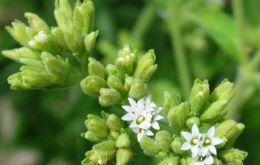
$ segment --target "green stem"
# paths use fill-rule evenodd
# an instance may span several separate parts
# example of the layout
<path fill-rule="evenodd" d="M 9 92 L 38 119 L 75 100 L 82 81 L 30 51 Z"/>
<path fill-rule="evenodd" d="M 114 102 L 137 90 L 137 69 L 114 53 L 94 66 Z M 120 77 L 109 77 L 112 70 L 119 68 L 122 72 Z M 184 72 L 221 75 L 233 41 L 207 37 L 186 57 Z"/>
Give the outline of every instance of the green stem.
<path fill-rule="evenodd" d="M 138 43 L 143 40 L 142 39 L 149 28 L 150 28 L 154 18 L 155 14 L 155 7 L 153 3 L 149 3 L 143 10 L 135 24 L 133 29 L 132 31 L 132 35 L 134 44 Z M 134 46 L 136 46 L 135 44 Z"/>
<path fill-rule="evenodd" d="M 170 10 L 169 12 L 168 19 L 167 17 L 166 21 L 170 35 L 172 46 L 173 52 L 173 56 L 176 62 L 177 68 L 178 73 L 180 82 L 182 87 L 182 92 L 185 98 L 187 98 L 189 94 L 189 91 L 191 87 L 191 83 L 190 74 L 188 68 L 186 57 L 183 46 L 181 33 L 181 29 L 179 19 L 180 15 L 179 14 L 178 7 L 176 6 L 168 9 Z"/>
<path fill-rule="evenodd" d="M 244 17 L 243 4 L 242 0 L 233 0 L 232 3 L 233 9 L 233 13 L 238 26 L 239 39 L 240 51 L 240 56 L 241 64 L 245 64 L 247 62 L 248 58 L 246 51 L 246 47 L 245 30 L 245 22 Z"/>

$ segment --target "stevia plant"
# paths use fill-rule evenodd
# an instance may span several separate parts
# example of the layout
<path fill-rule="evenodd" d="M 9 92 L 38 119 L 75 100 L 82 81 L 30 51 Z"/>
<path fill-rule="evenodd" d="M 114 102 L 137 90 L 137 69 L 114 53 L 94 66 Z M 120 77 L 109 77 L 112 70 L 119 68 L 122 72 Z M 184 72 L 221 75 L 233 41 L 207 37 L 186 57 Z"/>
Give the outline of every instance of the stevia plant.
<path fill-rule="evenodd" d="M 86 152 L 86 156 L 81 165 L 101 165 L 110 164 L 125 165 L 134 159 L 136 144 L 140 146 L 145 154 L 155 159 L 161 165 L 233 165 L 241 165 L 248 154 L 244 151 L 233 148 L 233 144 L 244 129 L 244 125 L 226 117 L 227 112 L 226 108 L 235 92 L 233 84 L 227 80 L 222 81 L 211 93 L 208 80 L 195 80 L 188 99 L 184 102 L 179 95 L 165 91 L 164 105 L 157 105 L 153 100 L 148 83 L 157 68 L 155 51 L 150 50 L 145 53 L 140 53 L 127 45 L 120 49 L 114 62 L 104 65 L 101 61 L 90 56 L 99 31 L 93 31 L 94 7 L 92 0 L 77 1 L 73 6 L 68 0 L 56 0 L 54 14 L 58 26 L 50 27 L 39 17 L 35 14 L 29 13 L 24 14 L 28 21 L 28 25 L 20 21 L 15 21 L 7 29 L 14 39 L 21 44 L 22 48 L 2 51 L 3 55 L 22 64 L 20 71 L 12 75 L 7 79 L 12 89 L 48 89 L 69 87 L 80 81 L 81 90 L 86 94 L 98 98 L 99 104 L 104 107 L 120 107 L 121 111 L 113 113 L 102 112 L 100 117 L 89 113 L 85 122 L 87 131 L 81 135 L 88 140 L 96 143 L 91 150 Z"/>

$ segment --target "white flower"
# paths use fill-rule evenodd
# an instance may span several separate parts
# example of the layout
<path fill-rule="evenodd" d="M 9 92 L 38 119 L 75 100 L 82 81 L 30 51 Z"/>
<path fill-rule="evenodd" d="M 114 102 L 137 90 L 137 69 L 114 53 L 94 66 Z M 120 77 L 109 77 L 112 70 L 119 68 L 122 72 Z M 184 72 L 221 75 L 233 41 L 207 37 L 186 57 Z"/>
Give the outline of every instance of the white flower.
<path fill-rule="evenodd" d="M 215 136 L 215 128 L 214 126 L 210 128 L 206 134 L 203 134 L 202 138 L 201 149 L 201 155 L 204 156 L 211 153 L 212 154 L 217 155 L 217 151 L 215 146 L 220 144 L 224 142 L 223 141 L 222 139 Z"/>
<path fill-rule="evenodd" d="M 128 113 L 122 117 L 122 120 L 131 122 L 130 127 L 137 135 L 137 138 L 139 142 L 141 138 L 141 137 L 145 135 L 148 136 L 152 136 L 154 135 L 152 131 L 150 131 L 151 127 L 157 130 L 161 129 L 160 128 L 158 121 L 164 118 L 159 114 L 162 109 L 162 108 L 156 106 L 156 104 L 151 101 L 151 97 L 149 96 L 150 97 L 140 99 L 136 103 L 133 99 L 129 98 L 128 98 L 130 105 L 125 105 L 121 107 Z"/>
<path fill-rule="evenodd" d="M 41 31 L 34 37 L 35 41 L 40 42 L 45 42 L 47 39 L 47 34 L 43 31 Z"/>
<path fill-rule="evenodd" d="M 191 165 L 212 165 L 214 162 L 214 160 L 212 156 L 210 155 L 206 155 L 208 156 L 194 156 L 192 157 L 192 161 Z"/>
<path fill-rule="evenodd" d="M 202 136 L 196 124 L 195 123 L 192 127 L 191 133 L 189 132 L 181 132 L 181 133 L 183 137 L 186 141 L 181 147 L 181 150 L 191 150 L 193 156 L 197 157 L 200 151 L 201 140 Z"/>

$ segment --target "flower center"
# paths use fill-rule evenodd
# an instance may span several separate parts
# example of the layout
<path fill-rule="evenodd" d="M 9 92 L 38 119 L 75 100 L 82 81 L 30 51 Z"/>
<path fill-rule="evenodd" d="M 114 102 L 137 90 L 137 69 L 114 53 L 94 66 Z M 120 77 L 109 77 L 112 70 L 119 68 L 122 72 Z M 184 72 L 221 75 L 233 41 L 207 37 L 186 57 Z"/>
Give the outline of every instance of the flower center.
<path fill-rule="evenodd" d="M 145 117 L 143 116 L 139 116 L 136 121 L 137 124 L 140 124 L 145 121 Z"/>
<path fill-rule="evenodd" d="M 191 145 L 197 145 L 198 143 L 198 139 L 199 141 L 198 137 L 194 137 L 191 141 Z"/>
<path fill-rule="evenodd" d="M 206 146 L 211 145 L 211 139 L 207 137 L 204 139 L 203 145 Z"/>

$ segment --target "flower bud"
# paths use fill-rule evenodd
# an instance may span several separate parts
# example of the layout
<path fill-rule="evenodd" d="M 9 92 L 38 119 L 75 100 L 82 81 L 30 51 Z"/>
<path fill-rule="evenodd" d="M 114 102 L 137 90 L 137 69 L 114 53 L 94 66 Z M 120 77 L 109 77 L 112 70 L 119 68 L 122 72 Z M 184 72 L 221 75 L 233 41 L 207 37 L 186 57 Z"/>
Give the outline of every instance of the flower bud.
<path fill-rule="evenodd" d="M 106 120 L 106 124 L 110 130 L 111 131 L 115 131 L 119 132 L 122 127 L 122 125 L 121 121 L 116 115 L 112 114 L 108 115 L 108 116 Z"/>
<path fill-rule="evenodd" d="M 145 95 L 147 91 L 147 84 L 141 80 L 136 78 L 135 78 L 132 83 L 129 91 L 129 97 L 136 99 L 139 99 Z"/>
<path fill-rule="evenodd" d="M 197 117 L 191 117 L 187 119 L 186 122 L 186 126 L 191 129 L 194 124 L 196 124 L 198 127 L 200 124 L 200 119 Z"/>
<path fill-rule="evenodd" d="M 32 27 L 34 30 L 39 31 L 48 31 L 50 30 L 48 26 L 45 21 L 38 16 L 38 15 L 31 13 L 25 13 L 25 17 L 26 17 L 31 28 Z"/>
<path fill-rule="evenodd" d="M 170 110 L 168 114 L 168 119 L 170 126 L 177 126 L 181 127 L 185 126 L 186 123 L 185 123 L 190 111 L 190 107 L 189 103 L 185 102 L 187 103 L 182 103 L 176 107 L 175 107 L 171 109 Z"/>
<path fill-rule="evenodd" d="M 107 80 L 108 86 L 111 88 L 113 88 L 120 92 L 123 92 L 124 90 L 124 85 L 120 79 L 121 78 L 119 78 L 116 76 L 109 76 Z"/>
<path fill-rule="evenodd" d="M 218 127 L 216 129 L 216 136 L 221 137 L 223 137 L 227 139 L 227 141 L 226 146 L 230 146 L 234 143 L 237 138 L 243 131 L 245 127 L 242 123 L 238 123 L 233 120 L 225 120 L 225 121 L 218 125 Z"/>
<path fill-rule="evenodd" d="M 40 53 L 37 51 L 35 51 L 25 47 L 24 47 L 16 49 L 10 50 L 8 50 L 2 51 L 2 54 L 6 57 L 13 60 L 23 64 L 30 65 L 38 66 L 40 62 Z"/>
<path fill-rule="evenodd" d="M 60 57 L 55 57 L 49 53 L 45 52 L 44 51 L 41 55 L 41 58 L 45 68 L 48 74 L 52 75 L 51 80 L 52 81 L 56 83 L 63 84 L 67 77 L 69 73 L 69 65 L 68 61 L 66 61 Z"/>
<path fill-rule="evenodd" d="M 56 0 L 55 4 L 55 8 L 54 13 L 56 21 L 59 27 L 63 28 L 61 29 L 66 29 L 66 25 L 70 22 L 67 21 L 71 21 L 72 17 L 72 7 L 69 0 Z"/>
<path fill-rule="evenodd" d="M 85 48 L 88 53 L 90 53 L 94 47 L 94 46 L 96 42 L 97 37 L 99 33 L 100 32 L 97 31 L 93 32 L 89 33 L 91 34 L 86 35 L 84 40 Z"/>
<path fill-rule="evenodd" d="M 191 165 L 192 163 L 192 158 L 190 157 L 185 157 L 187 158 L 182 158 L 180 162 L 180 165 Z"/>
<path fill-rule="evenodd" d="M 181 138 L 179 137 L 175 137 L 171 144 L 171 148 L 173 151 L 174 152 L 177 154 L 182 154 L 186 151 L 181 150 L 181 146 L 183 145 L 183 142 Z"/>
<path fill-rule="evenodd" d="M 89 151 L 86 153 L 86 157 L 81 163 L 83 164 L 81 165 L 99 164 L 107 164 L 114 156 L 116 152 L 116 150 L 114 141 L 110 140 L 107 140 L 93 146 L 91 151 Z"/>
<path fill-rule="evenodd" d="M 127 77 L 125 78 L 124 89 L 125 91 L 129 91 L 133 82 L 134 78 L 133 80 L 133 77 Z"/>
<path fill-rule="evenodd" d="M 171 157 L 166 158 L 159 163 L 159 165 L 179 165 L 179 159 L 180 158 L 176 157 L 171 156 Z"/>
<path fill-rule="evenodd" d="M 128 134 L 124 133 L 122 134 L 118 137 L 118 138 L 116 142 L 116 147 L 119 148 L 125 148 L 130 147 L 131 142 L 129 138 Z"/>
<path fill-rule="evenodd" d="M 154 140 L 146 136 L 143 136 L 140 142 L 141 148 L 143 149 L 144 153 L 145 154 L 149 156 L 155 156 L 159 153 L 160 149 L 159 147 Z"/>
<path fill-rule="evenodd" d="M 210 90 L 209 89 L 209 85 L 207 80 L 203 81 L 197 79 L 196 81 L 195 79 L 194 85 L 193 85 L 189 99 L 189 101 L 191 105 L 191 112 L 193 115 L 197 115 L 201 109 L 204 104 L 205 104 L 208 99 Z"/>
<path fill-rule="evenodd" d="M 85 124 L 88 130 L 85 134 L 84 137 L 89 140 L 92 141 L 99 141 L 107 137 L 108 133 L 108 129 L 106 125 L 105 120 L 102 119 L 97 116 L 93 115 L 88 115 L 87 120 L 86 119 Z"/>
<path fill-rule="evenodd" d="M 58 47 L 60 47 L 65 50 L 68 50 L 69 49 L 65 40 L 64 34 L 60 28 L 58 27 L 54 27 L 56 28 L 52 28 L 51 33 L 55 42 L 60 46 Z"/>
<path fill-rule="evenodd" d="M 106 87 L 106 81 L 103 79 L 97 76 L 87 76 L 86 78 L 82 80 L 80 84 L 82 89 L 84 93 L 89 95 L 96 96 L 98 95 L 101 88 Z"/>
<path fill-rule="evenodd" d="M 242 151 L 237 149 L 232 149 L 234 148 L 220 152 L 220 154 L 219 154 L 221 158 L 225 163 L 225 164 L 236 165 L 243 165 L 243 162 L 247 156 L 248 155 L 247 152 Z"/>
<path fill-rule="evenodd" d="M 31 39 L 35 33 L 35 31 L 31 28 L 27 27 L 25 24 L 20 21 L 17 20 L 17 21 L 12 22 L 12 28 L 11 26 L 7 26 L 6 28 L 9 33 L 11 34 L 14 39 L 22 45 L 24 46 L 28 46 L 28 43 Z"/>
<path fill-rule="evenodd" d="M 122 50 L 119 50 L 117 59 L 116 60 L 115 65 L 121 70 L 125 73 L 131 75 L 132 75 L 134 71 L 134 67 L 136 60 L 136 53 L 131 50 L 129 46 L 125 46 Z"/>
<path fill-rule="evenodd" d="M 89 58 L 88 69 L 89 74 L 90 76 L 94 75 L 92 76 L 97 76 L 101 78 L 105 79 L 106 73 L 106 71 L 104 65 L 98 61 L 93 58 Z"/>
<path fill-rule="evenodd" d="M 155 63 L 156 56 L 153 50 L 151 50 L 146 53 L 146 54 L 142 56 L 140 60 L 138 61 L 136 70 L 135 71 L 134 77 L 138 78 L 146 82 L 147 81 L 149 80 L 157 68 L 157 64 L 153 64 Z"/>
<path fill-rule="evenodd" d="M 223 118 L 226 114 L 226 112 L 227 112 L 225 108 L 228 102 L 227 100 L 219 100 L 214 102 L 205 110 L 205 111 L 201 116 L 201 118 L 200 116 L 201 121 L 206 122 L 214 122 L 218 121 Z"/>
<path fill-rule="evenodd" d="M 121 79 L 122 79 L 123 76 L 122 76 L 120 71 L 117 66 L 110 64 L 109 63 L 106 67 L 106 69 L 108 73 L 109 76 L 115 76 Z"/>
<path fill-rule="evenodd" d="M 158 146 L 162 151 L 169 152 L 171 149 L 171 144 L 172 138 L 170 133 L 166 131 L 160 131 L 156 133 L 155 137 L 155 141 Z"/>
<path fill-rule="evenodd" d="M 180 105 L 180 98 L 178 96 L 174 96 L 172 95 L 168 92 L 164 92 L 164 105 L 163 107 L 165 108 L 163 108 L 166 113 L 168 114 L 169 110 L 174 107 L 178 105 L 179 103 Z"/>
<path fill-rule="evenodd" d="M 101 88 L 100 91 L 99 101 L 100 105 L 106 107 L 111 106 L 117 103 L 121 98 L 121 96 L 119 92 L 114 89 L 110 88 Z"/>
<path fill-rule="evenodd" d="M 116 165 L 127 165 L 128 161 L 129 162 L 133 155 L 133 152 L 129 149 L 122 148 L 118 149 L 116 156 Z"/>
<path fill-rule="evenodd" d="M 222 161 L 216 158 L 214 158 L 214 165 L 224 165 Z"/>
<path fill-rule="evenodd" d="M 228 81 L 229 80 L 226 80 L 222 81 L 220 85 L 216 88 L 215 89 L 211 96 L 210 95 L 210 100 L 212 101 L 221 100 L 219 99 L 224 100 L 225 100 L 229 101 L 233 96 L 235 92 L 234 88 L 234 84 Z"/>

